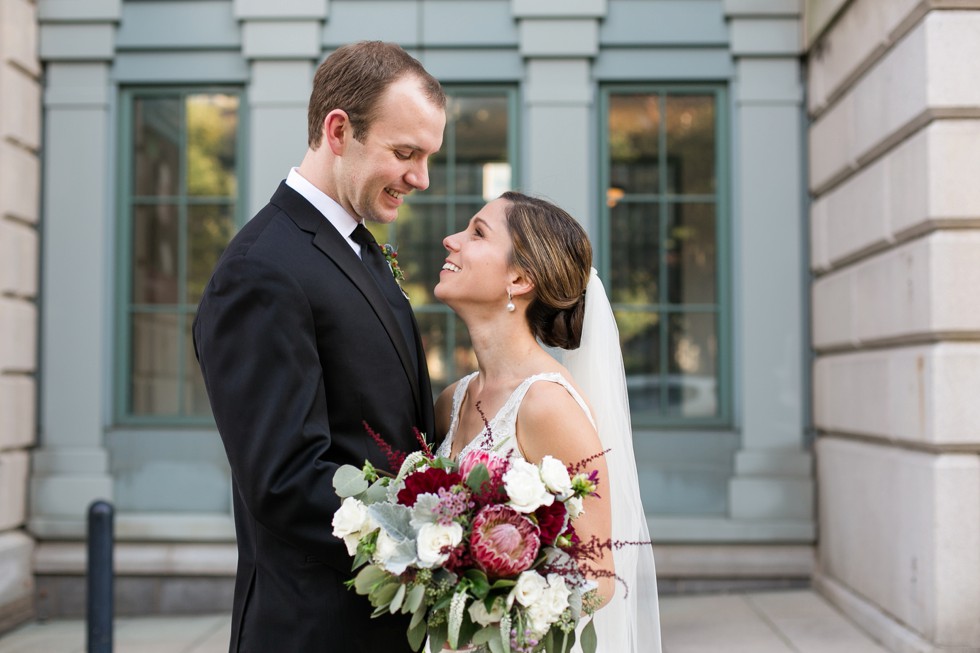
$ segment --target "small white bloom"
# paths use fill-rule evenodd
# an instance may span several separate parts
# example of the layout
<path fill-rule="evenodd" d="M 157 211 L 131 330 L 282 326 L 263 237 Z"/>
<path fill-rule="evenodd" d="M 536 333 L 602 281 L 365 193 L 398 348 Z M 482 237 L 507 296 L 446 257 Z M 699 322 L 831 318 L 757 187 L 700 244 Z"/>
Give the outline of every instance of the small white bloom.
<path fill-rule="evenodd" d="M 541 477 L 548 489 L 552 492 L 564 498 L 570 495 L 572 491 L 572 486 L 571 479 L 565 466 L 561 461 L 551 456 L 545 456 L 542 460 L 540 467 L 541 471 Z"/>
<path fill-rule="evenodd" d="M 570 589 L 566 586 L 564 578 L 557 574 L 549 574 L 547 578 L 547 586 L 542 592 L 540 597 L 532 604 L 527 607 L 527 613 L 530 622 L 529 626 L 534 633 L 539 636 L 544 634 L 559 618 L 569 606 Z"/>
<path fill-rule="evenodd" d="M 463 534 L 462 526 L 455 521 L 446 526 L 436 523 L 424 524 L 418 531 L 417 550 L 420 568 L 430 568 L 443 564 L 448 558 L 451 551 L 461 542 Z"/>
<path fill-rule="evenodd" d="M 395 553 L 398 545 L 398 541 L 391 537 L 384 528 L 380 529 L 376 543 L 374 558 L 376 562 L 383 564 L 390 560 Z"/>
<path fill-rule="evenodd" d="M 509 498 L 509 505 L 519 512 L 528 514 L 533 512 L 543 505 L 552 505 L 555 496 L 549 492 L 541 478 L 540 472 L 537 466 L 520 459 L 516 459 L 512 461 L 510 469 L 503 476 L 505 490 Z"/>
<path fill-rule="evenodd" d="M 359 499 L 349 497 L 344 499 L 340 507 L 335 513 L 332 520 L 333 529 L 333 533 L 336 537 L 345 538 L 349 535 L 359 535 L 368 518 L 366 507 Z"/>
<path fill-rule="evenodd" d="M 473 602 L 469 608 L 469 613 L 472 620 L 479 625 L 484 626 L 500 622 L 504 614 L 504 601 L 498 599 L 494 601 L 492 610 L 488 611 L 485 606 L 483 601 L 479 600 Z"/>
<path fill-rule="evenodd" d="M 514 587 L 508 596 L 507 601 L 507 607 L 509 611 L 515 600 L 523 606 L 528 607 L 540 600 L 546 587 L 547 580 L 535 571 L 526 571 L 521 573 Z"/>
<path fill-rule="evenodd" d="M 575 519 L 584 513 L 583 498 L 577 496 L 573 496 L 567 500 L 565 504 L 570 518 Z"/>

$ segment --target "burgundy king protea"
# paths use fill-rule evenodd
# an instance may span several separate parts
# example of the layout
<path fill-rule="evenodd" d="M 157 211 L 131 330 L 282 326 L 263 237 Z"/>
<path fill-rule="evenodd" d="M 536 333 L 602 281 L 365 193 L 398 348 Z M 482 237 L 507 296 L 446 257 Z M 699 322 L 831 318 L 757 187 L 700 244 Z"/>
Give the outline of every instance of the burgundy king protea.
<path fill-rule="evenodd" d="M 482 509 L 474 519 L 470 543 L 472 557 L 491 579 L 514 576 L 529 568 L 536 558 L 540 544 L 538 529 L 530 520 L 507 505 L 491 505 Z"/>

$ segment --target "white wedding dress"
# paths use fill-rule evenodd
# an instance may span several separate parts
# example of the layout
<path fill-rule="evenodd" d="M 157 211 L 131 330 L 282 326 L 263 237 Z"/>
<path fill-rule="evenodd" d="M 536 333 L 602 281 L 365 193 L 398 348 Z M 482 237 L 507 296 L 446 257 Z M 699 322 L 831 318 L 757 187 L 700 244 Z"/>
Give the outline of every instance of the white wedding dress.
<path fill-rule="evenodd" d="M 464 453 L 478 448 L 490 451 L 504 457 L 523 457 L 518 446 L 516 436 L 516 420 L 522 402 L 531 385 L 537 381 L 548 381 L 562 385 L 583 409 L 593 426 L 596 426 L 587 405 L 571 384 L 559 373 L 542 373 L 528 377 L 515 389 L 496 415 L 488 419 L 489 434 L 486 427 L 461 450 L 458 457 Z M 478 372 L 474 372 L 459 381 L 454 391 L 450 427 L 446 436 L 436 452 L 437 456 L 450 458 L 454 436 L 458 427 L 462 403 L 470 382 L 477 376 Z"/>
<path fill-rule="evenodd" d="M 597 653 L 660 653 L 661 647 L 656 583 L 652 568 L 652 556 L 649 556 L 649 578 L 637 576 L 636 550 L 639 546 L 625 546 L 613 552 L 618 574 L 628 584 L 625 589 L 621 583 L 617 583 L 615 597 L 594 616 L 598 641 Z M 533 383 L 540 381 L 556 383 L 565 388 L 578 404 L 595 427 L 596 423 L 586 403 L 573 386 L 559 373 L 540 373 L 526 378 L 512 393 L 508 399 L 477 436 L 464 446 L 458 456 L 477 448 L 492 451 L 500 456 L 523 458 L 516 437 L 516 422 L 521 403 Z M 450 428 L 435 454 L 448 458 L 451 454 L 453 441 L 456 436 L 462 404 L 469 384 L 479 374 L 475 372 L 458 381 L 453 397 Z M 614 539 L 617 532 L 616 519 L 623 519 L 624 511 L 613 509 Z M 630 515 L 630 520 L 645 520 L 645 514 Z M 615 483 L 611 483 L 613 490 L 611 501 L 616 501 Z M 619 532 L 634 533 L 636 528 L 624 530 L 620 527 Z M 576 643 L 572 651 L 581 652 L 580 644 Z M 619 452 L 620 463 L 627 452 Z M 643 624 L 637 634 L 637 621 Z M 626 568 L 625 578 L 618 572 Z M 628 592 L 633 594 L 627 601 Z M 632 447 L 628 453 L 632 458 Z M 638 608 L 637 594 L 640 595 Z"/>

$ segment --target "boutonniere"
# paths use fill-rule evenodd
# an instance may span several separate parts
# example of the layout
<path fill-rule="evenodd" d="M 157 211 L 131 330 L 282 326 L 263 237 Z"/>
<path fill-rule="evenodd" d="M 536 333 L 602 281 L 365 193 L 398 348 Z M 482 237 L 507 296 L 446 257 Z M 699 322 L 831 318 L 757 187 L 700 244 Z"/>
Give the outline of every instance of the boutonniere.
<path fill-rule="evenodd" d="M 404 274 L 399 265 L 397 258 L 397 248 L 389 243 L 379 245 L 395 281 L 407 298 L 407 294 L 401 284 L 405 278 Z"/>

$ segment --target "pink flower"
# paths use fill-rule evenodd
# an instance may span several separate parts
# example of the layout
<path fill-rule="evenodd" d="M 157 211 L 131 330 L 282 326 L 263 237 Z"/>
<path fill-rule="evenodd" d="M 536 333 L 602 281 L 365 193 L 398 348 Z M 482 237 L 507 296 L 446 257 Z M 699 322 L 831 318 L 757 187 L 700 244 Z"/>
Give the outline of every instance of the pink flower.
<path fill-rule="evenodd" d="M 475 449 L 468 452 L 460 459 L 459 468 L 459 473 L 465 478 L 478 464 L 484 464 L 490 473 L 491 481 L 495 484 L 499 483 L 508 467 L 508 459 L 484 450 Z"/>
<path fill-rule="evenodd" d="M 470 538 L 471 554 L 479 567 L 483 569 L 490 578 L 496 578 L 513 576 L 529 568 L 536 558 L 540 545 L 540 541 L 537 527 L 528 519 L 507 505 L 492 505 L 484 508 L 479 512 L 474 520 Z"/>

